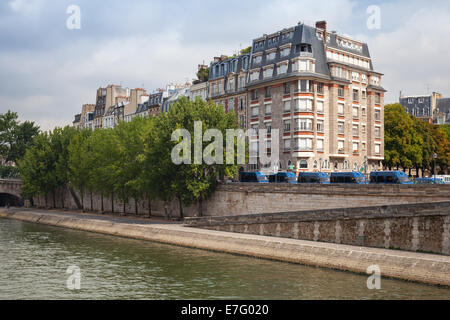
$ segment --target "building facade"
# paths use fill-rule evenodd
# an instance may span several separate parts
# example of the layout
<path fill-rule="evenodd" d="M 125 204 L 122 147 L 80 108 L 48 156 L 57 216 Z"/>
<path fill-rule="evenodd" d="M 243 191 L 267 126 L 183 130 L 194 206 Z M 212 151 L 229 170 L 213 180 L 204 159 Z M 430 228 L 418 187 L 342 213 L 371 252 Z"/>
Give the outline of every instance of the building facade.
<path fill-rule="evenodd" d="M 382 168 L 381 162 L 384 158 L 384 95 L 385 91 L 381 85 L 381 73 L 375 72 L 367 44 L 327 31 L 326 21 L 317 22 L 316 28 L 302 24 L 268 35 L 253 40 L 247 87 L 249 104 L 247 110 L 247 127 L 252 128 L 254 132 L 250 138 L 250 148 L 257 150 L 261 141 L 267 141 L 267 150 L 270 154 L 273 143 L 270 132 L 274 129 L 279 129 L 279 148 L 280 160 L 278 166 L 279 170 L 308 171 L 346 171 L 359 170 L 368 172 Z M 264 140 L 257 136 L 258 129 L 267 129 L 268 135 Z M 259 164 L 249 168 L 258 170 L 263 167 Z"/>
<path fill-rule="evenodd" d="M 400 93 L 399 103 L 404 107 L 406 112 L 429 123 L 433 123 L 435 116 L 438 98 L 439 99 L 441 98 L 441 94 L 434 92 L 430 95 L 404 96 Z"/>
<path fill-rule="evenodd" d="M 214 102 L 223 106 L 224 106 L 226 112 L 234 111 L 237 117 L 238 123 L 244 128 L 246 128 L 248 123 L 247 118 L 248 95 L 247 92 L 248 72 L 250 61 L 250 54 L 244 54 L 235 57 L 229 58 L 225 56 L 216 57 L 210 66 L 209 81 L 208 80 L 209 92 L 209 98 Z"/>

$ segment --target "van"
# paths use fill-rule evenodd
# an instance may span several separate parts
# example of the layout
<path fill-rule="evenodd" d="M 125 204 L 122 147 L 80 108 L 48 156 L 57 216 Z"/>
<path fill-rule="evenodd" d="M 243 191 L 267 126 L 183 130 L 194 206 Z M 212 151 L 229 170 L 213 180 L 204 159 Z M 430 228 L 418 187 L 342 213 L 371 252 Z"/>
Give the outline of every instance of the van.
<path fill-rule="evenodd" d="M 429 177 L 425 178 L 417 178 L 414 180 L 414 184 L 445 184 L 445 182 L 440 178 L 435 178 L 437 179 Z"/>
<path fill-rule="evenodd" d="M 414 184 L 411 180 L 404 172 L 400 171 L 377 171 L 375 172 L 371 172 L 370 175 L 370 183 L 373 184 Z"/>
<path fill-rule="evenodd" d="M 298 183 L 313 183 L 326 184 L 330 184 L 330 177 L 324 172 L 300 172 L 298 176 Z"/>
<path fill-rule="evenodd" d="M 356 171 L 352 172 L 332 172 L 330 178 L 330 183 L 336 183 L 355 184 L 367 184 L 365 177 L 361 172 L 357 172 Z"/>
<path fill-rule="evenodd" d="M 297 177 L 295 173 L 291 172 L 279 172 L 276 174 L 270 174 L 268 178 L 270 183 L 287 183 L 296 184 L 297 182 Z"/>
<path fill-rule="evenodd" d="M 241 172 L 240 175 L 240 182 L 244 182 L 263 183 L 268 183 L 268 179 L 267 176 L 260 172 Z"/>

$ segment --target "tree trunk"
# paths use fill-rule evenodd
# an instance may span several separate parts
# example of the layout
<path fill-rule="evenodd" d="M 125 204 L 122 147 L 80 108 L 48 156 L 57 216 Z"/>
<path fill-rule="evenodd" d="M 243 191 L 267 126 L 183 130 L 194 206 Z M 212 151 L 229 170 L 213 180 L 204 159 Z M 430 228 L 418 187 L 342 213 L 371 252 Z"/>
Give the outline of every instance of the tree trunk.
<path fill-rule="evenodd" d="M 93 193 L 91 189 L 90 192 L 90 197 L 91 207 L 91 211 L 93 211 Z"/>
<path fill-rule="evenodd" d="M 184 219 L 183 210 L 181 196 L 177 196 L 179 204 L 179 210 L 180 218 L 183 219 Z"/>
<path fill-rule="evenodd" d="M 63 210 L 65 206 L 64 203 L 64 187 L 62 187 L 61 190 L 61 203 Z"/>
<path fill-rule="evenodd" d="M 114 193 L 112 193 L 111 196 L 111 203 L 112 213 L 114 213 Z"/>
<path fill-rule="evenodd" d="M 138 201 L 135 197 L 134 199 L 135 203 L 135 213 L 137 217 L 138 214 Z"/>
<path fill-rule="evenodd" d="M 104 207 L 103 196 L 103 192 L 101 192 L 101 213 L 104 214 Z"/>
<path fill-rule="evenodd" d="M 84 191 L 85 190 L 81 189 L 81 204 L 83 214 L 85 212 L 84 201 Z"/>
<path fill-rule="evenodd" d="M 200 197 L 199 200 L 199 216 L 202 217 L 203 215 L 203 208 L 202 201 L 203 203 L 202 198 L 203 197 Z"/>
<path fill-rule="evenodd" d="M 123 215 L 126 215 L 126 203 L 124 200 L 123 207 Z"/>
<path fill-rule="evenodd" d="M 56 206 L 56 190 L 53 190 L 52 195 L 53 193 L 53 207 L 55 210 Z"/>

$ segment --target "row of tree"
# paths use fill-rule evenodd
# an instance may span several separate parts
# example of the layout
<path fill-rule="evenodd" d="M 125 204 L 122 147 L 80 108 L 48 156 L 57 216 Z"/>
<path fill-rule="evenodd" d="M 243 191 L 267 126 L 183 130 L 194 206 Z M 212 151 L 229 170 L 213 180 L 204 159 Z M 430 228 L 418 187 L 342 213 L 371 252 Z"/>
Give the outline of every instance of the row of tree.
<path fill-rule="evenodd" d="M 410 175 L 412 168 L 416 169 L 417 176 L 420 168 L 423 174 L 427 170 L 434 173 L 434 162 L 439 167 L 441 172 L 445 171 L 450 165 L 450 143 L 444 130 L 440 127 L 426 122 L 408 114 L 400 104 L 392 104 L 384 106 L 385 114 L 385 166 L 389 168 L 401 168 L 404 170 L 409 170 Z M 435 162 L 433 156 L 434 154 L 438 155 Z"/>
<path fill-rule="evenodd" d="M 171 157 L 172 150 L 182 139 L 172 142 L 172 133 L 177 129 L 183 128 L 189 131 L 192 137 L 192 146 L 194 142 L 194 121 L 202 121 L 202 131 L 212 128 L 219 129 L 225 137 L 226 129 L 238 128 L 234 113 L 225 113 L 223 108 L 213 103 L 207 103 L 199 99 L 192 101 L 182 98 L 171 107 L 169 111 L 156 117 L 146 118 L 135 117 L 131 122 L 120 122 L 115 128 L 99 130 L 78 130 L 71 127 L 57 128 L 50 132 L 43 132 L 36 137 L 22 160 L 18 162 L 21 175 L 24 181 L 23 192 L 27 198 L 42 195 L 53 194 L 54 207 L 56 194 L 62 188 L 75 188 L 82 196 L 80 207 L 84 204 L 84 194 L 94 193 L 102 195 L 102 212 L 104 196 L 111 199 L 113 208 L 114 198 L 119 199 L 125 206 L 131 198 L 135 200 L 136 210 L 140 201 L 148 199 L 149 205 L 154 198 L 165 201 L 178 200 L 181 218 L 183 215 L 183 207 L 197 203 L 202 214 L 202 201 L 210 196 L 216 187 L 219 175 L 234 176 L 237 172 L 237 165 L 217 164 L 213 165 L 199 164 L 175 164 Z M 211 142 L 203 141 L 203 149 Z"/>

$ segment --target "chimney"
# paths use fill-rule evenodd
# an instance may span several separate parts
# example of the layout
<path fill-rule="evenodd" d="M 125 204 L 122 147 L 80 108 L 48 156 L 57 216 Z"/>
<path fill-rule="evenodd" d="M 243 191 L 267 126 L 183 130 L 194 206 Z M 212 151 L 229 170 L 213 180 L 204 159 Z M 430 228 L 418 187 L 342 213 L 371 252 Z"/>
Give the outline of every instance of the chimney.
<path fill-rule="evenodd" d="M 324 44 L 328 43 L 327 42 L 327 23 L 324 19 L 323 21 L 317 21 L 316 24 L 316 28 L 322 29 L 323 30 L 323 34 Z"/>
<path fill-rule="evenodd" d="M 215 63 L 220 61 L 220 57 L 214 57 L 214 63 Z"/>

